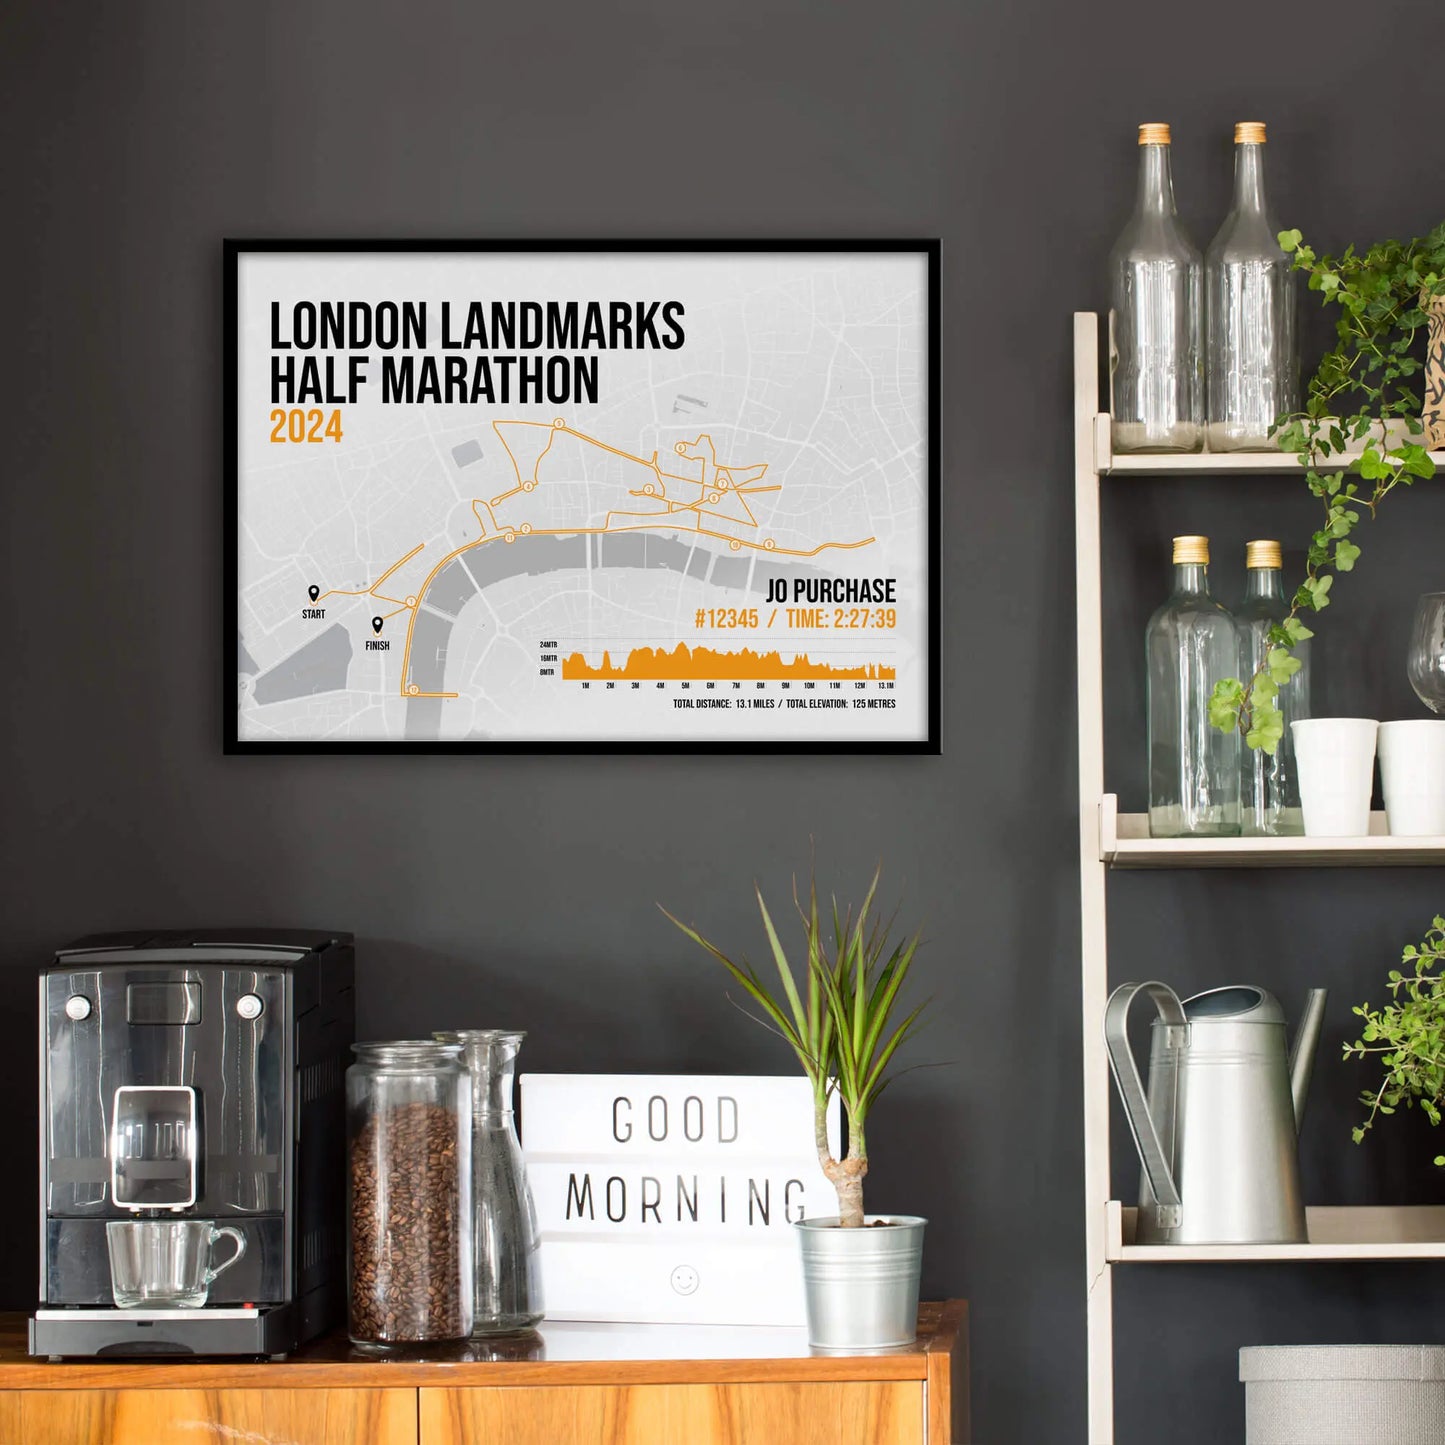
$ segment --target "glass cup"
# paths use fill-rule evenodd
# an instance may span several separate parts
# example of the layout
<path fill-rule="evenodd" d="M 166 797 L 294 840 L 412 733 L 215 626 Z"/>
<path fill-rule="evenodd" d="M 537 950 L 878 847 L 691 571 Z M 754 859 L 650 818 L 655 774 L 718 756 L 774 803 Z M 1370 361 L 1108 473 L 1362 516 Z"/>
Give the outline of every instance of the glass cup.
<path fill-rule="evenodd" d="M 211 1283 L 246 1254 L 246 1240 L 239 1230 L 207 1220 L 179 1219 L 109 1221 L 106 1225 L 114 1301 L 120 1308 L 194 1308 L 205 1304 Z M 213 1245 L 224 1236 L 234 1242 L 234 1252 L 217 1267 L 211 1265 Z"/>

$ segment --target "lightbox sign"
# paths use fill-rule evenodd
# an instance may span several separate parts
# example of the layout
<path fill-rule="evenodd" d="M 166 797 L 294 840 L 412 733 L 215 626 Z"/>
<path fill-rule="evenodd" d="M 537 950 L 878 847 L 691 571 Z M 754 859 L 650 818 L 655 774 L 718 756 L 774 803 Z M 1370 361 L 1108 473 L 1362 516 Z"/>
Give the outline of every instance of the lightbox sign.
<path fill-rule="evenodd" d="M 522 1138 L 539 1223 L 547 1314 L 551 1319 L 799 1326 L 805 1322 L 798 1247 L 791 1225 L 804 1217 L 837 1214 L 836 1197 L 819 1164 L 813 1135 L 811 1087 L 805 1077 L 528 1074 L 521 1078 Z M 833 1099 L 828 1125 L 831 1148 L 838 1150 L 839 1106 Z"/>

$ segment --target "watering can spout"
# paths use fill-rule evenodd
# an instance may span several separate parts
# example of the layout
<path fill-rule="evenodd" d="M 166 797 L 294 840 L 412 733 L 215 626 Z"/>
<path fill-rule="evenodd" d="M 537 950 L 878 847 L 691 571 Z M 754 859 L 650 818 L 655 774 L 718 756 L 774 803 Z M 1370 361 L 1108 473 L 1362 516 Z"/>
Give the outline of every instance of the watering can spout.
<path fill-rule="evenodd" d="M 1291 1093 L 1297 1136 L 1301 1127 L 1324 1017 L 1327 994 L 1326 989 L 1311 989 L 1308 994 L 1305 1009 L 1296 1028 L 1289 1063 Z"/>

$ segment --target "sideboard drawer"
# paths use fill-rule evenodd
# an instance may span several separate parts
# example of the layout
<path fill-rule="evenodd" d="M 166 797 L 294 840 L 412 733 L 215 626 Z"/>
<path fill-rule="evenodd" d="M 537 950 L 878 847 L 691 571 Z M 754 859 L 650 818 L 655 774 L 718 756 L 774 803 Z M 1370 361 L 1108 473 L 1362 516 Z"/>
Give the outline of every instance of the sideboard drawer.
<path fill-rule="evenodd" d="M 567 1440 L 599 1445 L 842 1445 L 924 1445 L 924 1384 L 913 1381 L 813 1381 L 797 1383 L 666 1384 L 424 1389 L 420 1390 L 420 1445 L 556 1445 Z"/>
<path fill-rule="evenodd" d="M 138 1388 L 114 1390 L 7 1390 L 0 1394 L 0 1445 L 182 1445 L 338 1445 L 417 1445 L 416 1394 L 415 1389 L 235 1389 L 207 1390 Z"/>

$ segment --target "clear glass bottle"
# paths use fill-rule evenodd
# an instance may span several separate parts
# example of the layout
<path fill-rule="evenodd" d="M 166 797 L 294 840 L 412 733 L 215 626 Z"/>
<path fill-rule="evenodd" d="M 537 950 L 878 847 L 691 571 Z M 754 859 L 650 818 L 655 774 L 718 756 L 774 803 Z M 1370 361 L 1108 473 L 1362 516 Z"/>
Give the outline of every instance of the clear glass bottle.
<path fill-rule="evenodd" d="M 544 1318 L 538 1230 L 535 1209 L 515 1128 L 513 1108 L 515 1060 L 526 1033 L 500 1030 L 463 1030 L 437 1033 L 438 1040 L 460 1046 L 472 1087 L 472 1251 L 474 1274 L 472 1335 L 484 1336 L 530 1330 Z"/>
<path fill-rule="evenodd" d="M 1208 704 L 1215 683 L 1237 675 L 1239 658 L 1235 624 L 1228 611 L 1210 596 L 1208 584 L 1209 539 L 1200 535 L 1173 538 L 1174 587 L 1169 598 L 1149 620 L 1146 645 L 1148 696 L 1149 807 L 1151 837 L 1236 836 L 1240 830 L 1240 740 L 1237 732 L 1214 729 L 1209 722 Z"/>
<path fill-rule="evenodd" d="M 1211 451 L 1275 450 L 1270 431 L 1279 417 L 1298 410 L 1299 361 L 1297 331 L 1297 290 L 1289 256 L 1278 246 L 1278 227 L 1269 209 L 1264 185 L 1265 124 L 1241 121 L 1235 128 L 1235 179 L 1233 207 L 1207 250 L 1205 265 L 1207 347 L 1207 445 Z"/>
<path fill-rule="evenodd" d="M 1122 451 L 1198 451 L 1202 445 L 1203 398 L 1203 281 L 1201 256 L 1182 228 L 1176 213 L 1171 170 L 1170 127 L 1158 123 L 1139 126 L 1140 170 L 1136 208 L 1110 254 L 1110 386 L 1114 449 Z"/>
<path fill-rule="evenodd" d="M 1279 690 L 1278 702 L 1285 719 L 1285 730 L 1273 756 L 1261 750 L 1241 748 L 1243 764 L 1241 830 L 1245 836 L 1292 836 L 1304 833 L 1291 723 L 1310 717 L 1309 642 L 1303 642 L 1292 649 L 1302 666 Z M 1280 542 L 1260 539 L 1246 543 L 1246 595 L 1234 614 L 1240 645 L 1240 678 L 1247 683 L 1262 667 L 1269 648 L 1268 632 L 1287 615 L 1289 606 L 1284 593 Z"/>
<path fill-rule="evenodd" d="M 384 1350 L 406 1345 L 467 1338 L 472 1326 L 472 1273 L 470 1248 L 472 1103 L 470 1084 L 457 1047 L 428 1040 L 356 1043 L 356 1059 L 346 1074 L 348 1142 L 348 1281 L 350 1337 L 361 1348 Z"/>

